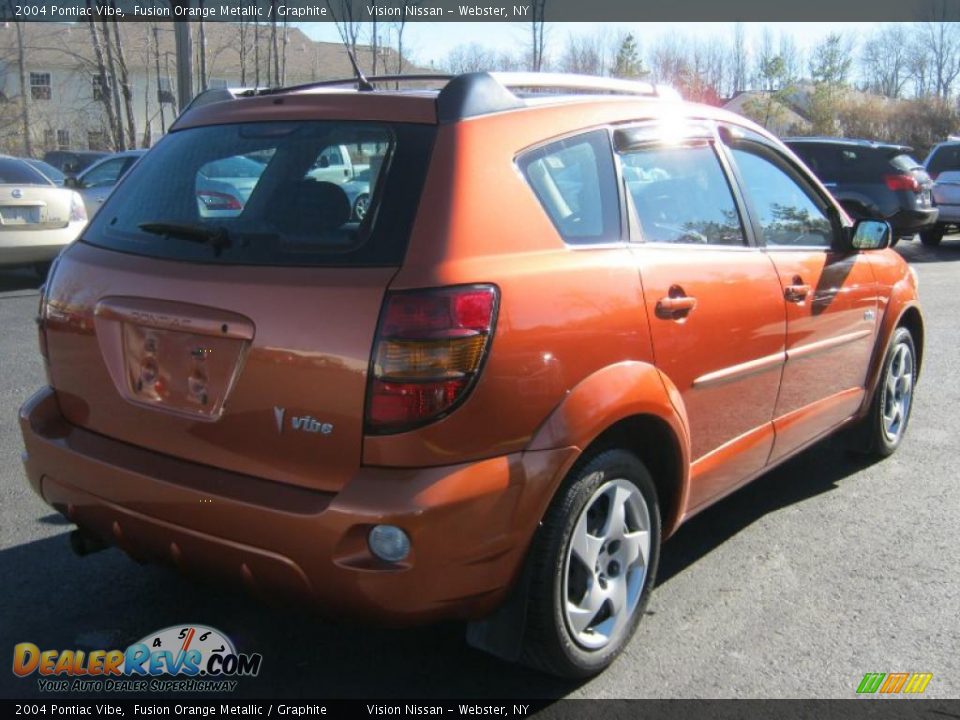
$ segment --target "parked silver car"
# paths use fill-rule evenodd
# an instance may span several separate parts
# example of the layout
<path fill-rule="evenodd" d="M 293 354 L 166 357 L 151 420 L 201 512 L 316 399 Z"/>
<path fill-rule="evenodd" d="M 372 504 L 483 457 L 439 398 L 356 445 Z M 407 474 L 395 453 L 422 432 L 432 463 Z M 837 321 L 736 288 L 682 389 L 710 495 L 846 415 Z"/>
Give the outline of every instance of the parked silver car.
<path fill-rule="evenodd" d="M 87 223 L 87 215 L 82 198 L 73 190 L 59 187 L 24 160 L 12 157 L 0 156 L 0 266 L 33 265 L 39 273 L 45 275 L 48 264 L 64 247 L 75 239 Z"/>
<path fill-rule="evenodd" d="M 125 174 L 148 150 L 139 149 L 120 152 L 108 156 L 97 161 L 77 176 L 67 178 L 65 185 L 78 191 L 83 199 L 88 216 L 92 216 L 111 193 L 114 187 Z"/>
<path fill-rule="evenodd" d="M 924 163 L 927 172 L 934 181 L 933 191 L 933 199 L 939 210 L 938 224 L 926 233 L 921 233 L 921 239 L 926 246 L 938 246 L 946 233 L 960 231 L 960 142 L 952 137 L 949 141 L 939 144 L 932 148 Z"/>

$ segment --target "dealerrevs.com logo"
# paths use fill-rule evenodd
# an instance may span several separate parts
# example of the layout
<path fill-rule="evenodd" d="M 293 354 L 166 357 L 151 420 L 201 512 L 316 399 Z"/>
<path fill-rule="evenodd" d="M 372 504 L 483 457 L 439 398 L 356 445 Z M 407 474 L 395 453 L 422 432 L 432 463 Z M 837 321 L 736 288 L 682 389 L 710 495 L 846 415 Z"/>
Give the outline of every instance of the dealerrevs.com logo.
<path fill-rule="evenodd" d="M 236 689 L 238 677 L 256 677 L 263 661 L 260 653 L 238 653 L 229 637 L 214 628 L 195 624 L 186 624 L 167 628 L 148 635 L 125 649 L 75 650 L 41 650 L 35 643 L 21 642 L 13 648 L 13 673 L 22 678 L 37 676 L 39 690 L 45 692 L 145 692 L 229 692 Z"/>

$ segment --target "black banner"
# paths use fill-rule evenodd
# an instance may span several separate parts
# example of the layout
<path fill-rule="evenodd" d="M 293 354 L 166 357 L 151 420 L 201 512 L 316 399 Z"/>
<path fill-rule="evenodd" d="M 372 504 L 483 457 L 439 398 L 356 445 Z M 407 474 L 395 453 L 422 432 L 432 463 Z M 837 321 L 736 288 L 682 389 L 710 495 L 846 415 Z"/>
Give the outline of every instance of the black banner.
<path fill-rule="evenodd" d="M 116 700 L 0 701 L 0 709 L 6 717 L 34 718 L 87 717 L 110 718 L 175 717 L 228 718 L 416 718 L 431 717 L 466 718 L 540 718 L 544 720 L 616 719 L 671 720 L 834 720 L 902 720 L 938 718 L 960 718 L 960 700 L 837 700 L 833 701 L 767 700 L 521 700 L 365 700 L 229 701 L 190 698 L 182 700 Z"/>
<path fill-rule="evenodd" d="M 672 0 L 668 2 L 648 0 L 546 0 L 543 6 L 543 19 L 548 22 L 689 21 L 824 21 L 835 22 L 960 20 L 960 0 L 872 0 L 869 5 L 831 0 L 806 0 L 802 3 L 765 0 Z M 0 21 L 51 21 L 62 22 L 90 20 L 155 21 L 198 20 L 232 22 L 247 21 L 332 22 L 344 15 L 340 2 L 335 5 L 336 19 L 325 0 L 115 0 L 97 2 L 84 0 L 3 0 L 0 4 Z M 351 18 L 357 21 L 460 22 L 524 22 L 533 20 L 535 10 L 533 0 L 422 0 L 415 4 L 398 0 L 352 0 Z"/>

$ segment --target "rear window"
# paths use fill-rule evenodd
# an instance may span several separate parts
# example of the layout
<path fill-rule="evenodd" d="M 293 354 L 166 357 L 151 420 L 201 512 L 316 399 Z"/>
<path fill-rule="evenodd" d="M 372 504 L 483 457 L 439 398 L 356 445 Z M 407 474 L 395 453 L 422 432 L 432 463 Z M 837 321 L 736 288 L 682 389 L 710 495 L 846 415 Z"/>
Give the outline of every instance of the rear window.
<path fill-rule="evenodd" d="M 287 265 L 396 265 L 402 261 L 429 159 L 434 130 L 431 126 L 352 121 L 300 121 L 233 124 L 192 128 L 171 133 L 135 165 L 90 224 L 82 240 L 101 247 L 160 258 L 226 264 Z"/>
<path fill-rule="evenodd" d="M 0 159 L 0 184 L 13 184 L 24 185 L 29 184 L 50 185 L 54 184 L 48 178 L 27 163 L 16 159 Z"/>
<path fill-rule="evenodd" d="M 960 145 L 946 145 L 935 149 L 928 161 L 927 168 L 928 172 L 935 174 L 943 172 L 960 170 Z"/>

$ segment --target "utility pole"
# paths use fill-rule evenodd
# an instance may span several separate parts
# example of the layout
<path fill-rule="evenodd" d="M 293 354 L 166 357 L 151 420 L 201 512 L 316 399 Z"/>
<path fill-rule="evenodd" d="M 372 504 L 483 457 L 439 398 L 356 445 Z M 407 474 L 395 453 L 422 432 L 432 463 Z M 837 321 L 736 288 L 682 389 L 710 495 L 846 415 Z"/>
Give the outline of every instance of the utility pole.
<path fill-rule="evenodd" d="M 178 107 L 181 113 L 193 99 L 192 76 L 192 43 L 190 29 L 190 23 L 185 21 L 174 22 L 176 58 L 177 66 L 177 81 Z"/>

